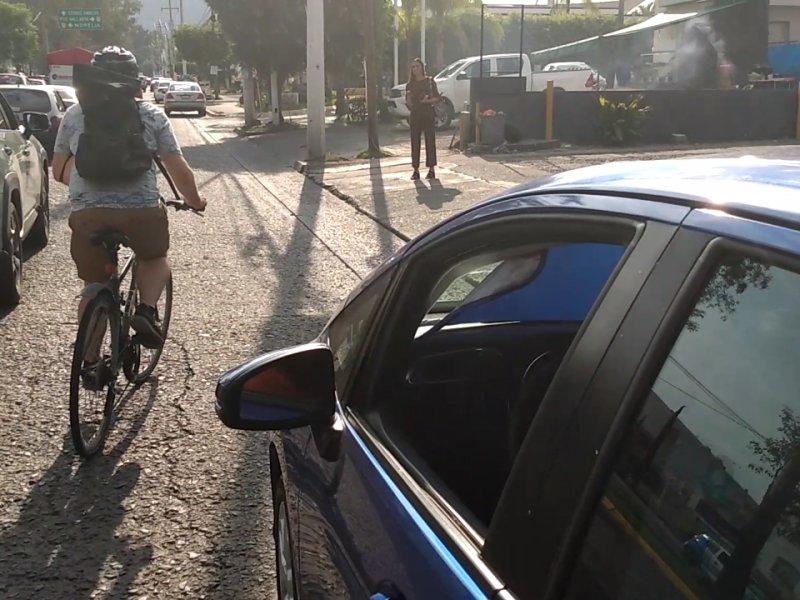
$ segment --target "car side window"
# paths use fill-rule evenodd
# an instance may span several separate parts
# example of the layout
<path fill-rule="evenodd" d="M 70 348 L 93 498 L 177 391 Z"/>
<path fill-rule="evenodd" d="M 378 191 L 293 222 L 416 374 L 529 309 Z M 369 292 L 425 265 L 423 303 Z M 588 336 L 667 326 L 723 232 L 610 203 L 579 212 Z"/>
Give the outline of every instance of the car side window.
<path fill-rule="evenodd" d="M 58 111 L 63 113 L 67 111 L 67 106 L 63 100 L 59 92 L 54 92 L 54 96 L 56 104 Z"/>
<path fill-rule="evenodd" d="M 521 443 L 557 370 L 587 316 L 620 263 L 627 247 L 624 243 L 597 242 L 523 246 L 469 257 L 444 271 L 427 294 L 429 308 L 415 332 L 410 359 L 399 366 L 405 373 L 404 384 L 382 397 L 379 411 L 380 425 L 396 447 L 457 510 L 478 529 L 488 528 Z"/>
<path fill-rule="evenodd" d="M 497 58 L 497 73 L 494 75 L 503 76 L 518 74 L 520 71 L 521 59 L 518 57 Z"/>
<path fill-rule="evenodd" d="M 9 121 L 2 106 L 0 104 L 0 130 L 11 130 L 12 128 Z"/>
<path fill-rule="evenodd" d="M 481 75 L 481 61 L 476 61 L 470 65 L 464 70 L 468 78 L 479 78 Z M 483 67 L 483 77 L 490 77 L 491 65 L 491 59 L 485 59 L 482 61 Z"/>
<path fill-rule="evenodd" d="M 800 597 L 800 371 L 797 359 L 797 341 L 800 337 L 800 275 L 760 260 L 730 255 L 722 261 L 704 289 L 625 436 L 591 524 L 565 597 L 571 600 L 631 599 L 772 600 Z"/>
<path fill-rule="evenodd" d="M 348 299 L 344 307 L 328 326 L 327 330 L 328 342 L 333 354 L 334 362 L 336 386 L 340 401 L 344 401 L 343 396 L 351 379 L 358 356 L 365 340 L 365 334 L 370 321 L 388 287 L 393 270 L 389 269 L 356 295 Z"/>

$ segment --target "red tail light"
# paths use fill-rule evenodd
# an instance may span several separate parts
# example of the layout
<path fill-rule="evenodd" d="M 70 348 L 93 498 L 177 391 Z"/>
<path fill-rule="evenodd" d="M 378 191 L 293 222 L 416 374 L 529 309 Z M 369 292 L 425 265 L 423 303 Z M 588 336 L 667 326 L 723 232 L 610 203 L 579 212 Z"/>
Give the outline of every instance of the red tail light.
<path fill-rule="evenodd" d="M 594 73 L 591 73 L 586 82 L 585 85 L 586 88 L 590 88 L 594 86 L 595 84 L 595 77 Z"/>
<path fill-rule="evenodd" d="M 205 100 L 205 95 L 203 93 L 199 93 L 198 96 L 198 100 Z"/>
<path fill-rule="evenodd" d="M 174 97 L 172 93 L 168 93 L 166 96 L 166 99 L 174 99 Z"/>

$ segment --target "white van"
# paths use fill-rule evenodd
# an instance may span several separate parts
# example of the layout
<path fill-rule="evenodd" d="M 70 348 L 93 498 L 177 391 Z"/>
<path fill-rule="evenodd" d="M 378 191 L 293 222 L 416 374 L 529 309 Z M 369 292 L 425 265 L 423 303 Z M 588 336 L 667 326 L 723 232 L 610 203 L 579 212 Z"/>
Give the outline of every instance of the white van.
<path fill-rule="evenodd" d="M 541 71 L 533 72 L 529 56 L 516 54 L 497 54 L 483 56 L 482 73 L 484 77 L 517 77 L 521 75 L 527 79 L 526 91 L 542 91 L 546 89 L 548 81 L 553 80 L 556 91 L 574 91 L 605 90 L 606 82 L 595 69 L 583 62 L 565 62 L 547 64 Z M 470 99 L 470 79 L 481 77 L 481 57 L 470 57 L 454 62 L 434 77 L 436 84 L 448 107 L 448 114 L 436 123 L 438 129 L 448 128 L 455 116 Z M 388 102 L 390 113 L 397 118 L 407 120 L 409 115 L 405 102 L 405 84 L 401 84 L 391 90 Z"/>

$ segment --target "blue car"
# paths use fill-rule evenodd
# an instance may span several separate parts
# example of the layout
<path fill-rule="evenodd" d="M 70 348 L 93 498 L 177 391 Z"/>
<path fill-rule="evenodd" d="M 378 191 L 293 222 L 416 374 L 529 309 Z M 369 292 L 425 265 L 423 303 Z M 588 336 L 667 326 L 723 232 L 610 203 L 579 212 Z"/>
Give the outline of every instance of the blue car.
<path fill-rule="evenodd" d="M 765 440 L 778 439 L 800 407 L 795 355 L 800 321 L 800 163 L 747 158 L 616 163 L 568 172 L 517 187 L 448 219 L 411 242 L 367 277 L 351 294 L 314 342 L 263 355 L 222 375 L 216 391 L 216 412 L 223 424 L 234 429 L 272 431 L 269 448 L 278 598 L 630 600 L 741 599 L 756 580 L 765 598 L 778 598 L 778 575 L 789 581 L 795 555 L 781 551 L 778 510 L 793 510 L 776 495 L 787 481 L 770 486 L 772 467 L 757 469 Z M 748 539 L 710 584 L 685 562 L 684 533 L 698 522 L 699 511 Z"/>

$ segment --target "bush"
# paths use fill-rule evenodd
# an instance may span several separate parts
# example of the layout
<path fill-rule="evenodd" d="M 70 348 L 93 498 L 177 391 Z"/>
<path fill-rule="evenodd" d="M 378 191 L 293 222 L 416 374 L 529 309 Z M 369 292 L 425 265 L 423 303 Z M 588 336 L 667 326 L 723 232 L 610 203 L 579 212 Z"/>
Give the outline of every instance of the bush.
<path fill-rule="evenodd" d="M 650 109 L 641 105 L 643 98 L 640 94 L 631 98 L 626 102 L 612 102 L 603 96 L 599 97 L 600 109 L 599 127 L 602 138 L 607 145 L 624 145 L 632 142 L 640 137 L 642 123 Z"/>

